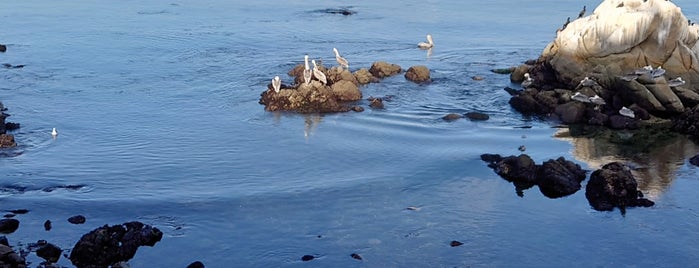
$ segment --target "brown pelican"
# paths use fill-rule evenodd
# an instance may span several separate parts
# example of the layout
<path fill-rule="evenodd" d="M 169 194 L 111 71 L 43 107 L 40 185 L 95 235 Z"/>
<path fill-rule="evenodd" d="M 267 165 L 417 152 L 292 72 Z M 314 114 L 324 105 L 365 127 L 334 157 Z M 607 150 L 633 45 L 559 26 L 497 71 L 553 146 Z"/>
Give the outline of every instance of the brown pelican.
<path fill-rule="evenodd" d="M 313 68 L 313 75 L 321 82 L 325 85 L 327 84 L 327 80 L 325 74 L 321 71 L 319 70 L 315 60 L 312 60 Z"/>
<path fill-rule="evenodd" d="M 669 80 L 668 82 L 668 86 L 673 87 L 675 87 L 680 86 L 685 84 L 685 82 L 681 77 L 677 77 L 677 78 Z"/>
<path fill-rule="evenodd" d="M 625 116 L 631 118 L 635 118 L 635 114 L 634 111 L 626 107 L 622 107 L 619 111 L 619 114 L 623 116 Z"/>
<path fill-rule="evenodd" d="M 428 35 L 426 37 L 428 42 L 427 43 L 423 42 L 418 43 L 418 47 L 422 49 L 428 49 L 433 47 L 434 45 L 432 37 L 430 34 L 426 34 Z"/>
<path fill-rule="evenodd" d="M 305 63 L 305 67 L 303 73 L 304 80 L 306 84 L 309 84 L 311 80 L 311 75 L 312 77 L 311 69 L 309 68 L 308 57 L 309 59 L 308 55 L 305 55 L 304 58 Z"/>
<path fill-rule="evenodd" d="M 55 127 L 52 129 L 51 135 L 54 137 L 55 137 L 59 134 L 58 133 Z"/>
<path fill-rule="evenodd" d="M 335 54 L 336 60 L 340 66 L 341 67 L 345 67 L 343 68 L 349 69 L 349 63 L 345 58 L 341 57 L 337 49 L 335 48 L 333 48 L 333 50 Z"/>
<path fill-rule="evenodd" d="M 272 85 L 275 92 L 278 93 L 280 91 L 281 85 L 281 81 L 279 77 L 280 76 L 275 76 L 272 80 Z"/>
<path fill-rule="evenodd" d="M 529 73 L 525 73 L 524 76 L 525 79 L 524 80 L 521 84 L 522 89 L 523 88 L 527 88 L 531 86 L 533 82 L 533 79 L 531 78 Z"/>

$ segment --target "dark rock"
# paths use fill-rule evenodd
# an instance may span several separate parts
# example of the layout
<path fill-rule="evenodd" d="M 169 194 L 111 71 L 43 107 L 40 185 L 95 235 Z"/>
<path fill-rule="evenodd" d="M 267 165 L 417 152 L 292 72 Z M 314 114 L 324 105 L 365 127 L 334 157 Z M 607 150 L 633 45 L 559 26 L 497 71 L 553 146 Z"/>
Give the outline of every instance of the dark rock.
<path fill-rule="evenodd" d="M 512 96 L 514 96 L 518 95 L 524 91 L 520 89 L 517 89 L 509 87 L 505 87 L 504 90 L 509 94 Z"/>
<path fill-rule="evenodd" d="M 301 83 L 296 90 L 290 89 L 282 89 L 278 93 L 273 90 L 267 90 L 262 93 L 259 103 L 265 105 L 265 110 L 270 111 L 292 111 L 300 113 L 323 113 L 346 112 L 350 110 L 348 106 L 341 103 L 341 102 L 330 87 L 326 86 L 319 82 L 314 80 L 308 84 Z"/>
<path fill-rule="evenodd" d="M 17 145 L 14 139 L 14 136 L 10 134 L 0 134 L 0 148 L 9 148 L 16 147 Z"/>
<path fill-rule="evenodd" d="M 476 121 L 481 121 L 488 120 L 489 118 L 489 116 L 487 114 L 478 112 L 469 112 L 464 115 L 471 120 Z"/>
<path fill-rule="evenodd" d="M 7 48 L 6 45 L 2 44 L 0 44 L 0 52 L 6 52 Z"/>
<path fill-rule="evenodd" d="M 361 256 L 360 255 L 356 253 L 353 253 L 349 256 L 352 257 L 354 259 L 359 260 L 363 260 Z"/>
<path fill-rule="evenodd" d="M 163 233 L 156 228 L 136 221 L 112 226 L 105 225 L 94 230 L 82 236 L 73 248 L 69 258 L 73 264 L 78 267 L 105 267 L 120 262 L 130 260 L 136 253 L 139 246 L 153 246 L 162 239 Z"/>
<path fill-rule="evenodd" d="M 672 90 L 677 96 L 685 107 L 693 107 L 699 104 L 699 93 L 693 91 L 682 87 L 672 87 Z"/>
<path fill-rule="evenodd" d="M 570 124 L 581 123 L 585 114 L 586 108 L 584 104 L 576 101 L 572 101 L 558 106 L 555 108 L 555 112 L 559 117 L 563 123 Z"/>
<path fill-rule="evenodd" d="M 29 210 L 25 209 L 15 209 L 13 210 L 9 210 L 6 212 L 10 212 L 14 214 L 25 214 L 29 212 Z"/>
<path fill-rule="evenodd" d="M 20 223 L 18 220 L 14 219 L 0 219 L 0 233 L 5 234 L 10 234 L 14 232 L 18 229 Z"/>
<path fill-rule="evenodd" d="M 84 216 L 80 215 L 75 215 L 77 216 L 73 216 L 69 218 L 68 217 L 68 222 L 72 223 L 73 224 L 82 224 L 86 222 L 86 218 Z"/>
<path fill-rule="evenodd" d="M 405 78 L 410 81 L 417 83 L 422 83 L 431 81 L 430 76 L 430 71 L 426 66 L 420 65 L 418 66 L 413 66 L 408 69 L 405 74 Z"/>
<path fill-rule="evenodd" d="M 633 104 L 628 107 L 628 108 L 634 111 L 635 117 L 636 119 L 645 120 L 649 120 L 651 117 L 650 113 L 648 111 L 641 107 L 635 104 Z"/>
<path fill-rule="evenodd" d="M 450 242 L 450 246 L 453 247 L 457 247 L 463 245 L 463 243 L 459 241 L 454 240 Z"/>
<path fill-rule="evenodd" d="M 538 172 L 538 168 L 532 159 L 527 154 L 520 154 L 522 155 L 504 157 L 502 160 L 495 163 L 495 172 L 503 178 L 511 182 L 517 182 L 526 185 L 534 185 L 536 181 L 536 176 Z"/>
<path fill-rule="evenodd" d="M 691 157 L 689 161 L 692 164 L 696 166 L 699 166 L 699 155 L 694 155 L 696 156 Z"/>
<path fill-rule="evenodd" d="M 187 268 L 205 268 L 204 264 L 203 263 L 199 261 L 194 261 L 196 262 L 193 262 L 186 267 Z"/>
<path fill-rule="evenodd" d="M 695 137 L 699 137 L 699 106 L 689 109 L 677 117 L 672 119 L 672 129 L 681 133 L 687 134 Z"/>
<path fill-rule="evenodd" d="M 50 263 L 55 263 L 60 259 L 62 251 L 60 248 L 50 243 L 47 243 L 35 251 L 37 255 L 45 260 Z"/>
<path fill-rule="evenodd" d="M 462 115 L 454 113 L 450 113 L 442 117 L 443 120 L 446 121 L 454 121 L 462 118 Z"/>
<path fill-rule="evenodd" d="M 603 166 L 602 168 L 593 172 L 586 187 L 586 197 L 589 203 L 595 210 L 604 211 L 610 211 L 617 206 L 624 215 L 627 207 L 632 207 L 639 206 L 648 207 L 654 204 L 652 201 L 639 197 L 636 181 L 628 167 L 621 163 L 617 162 L 613 162 Z"/>
<path fill-rule="evenodd" d="M 374 109 L 384 109 L 383 99 L 379 98 L 375 98 L 371 97 L 368 99 L 370 102 L 369 106 Z"/>
<path fill-rule="evenodd" d="M 550 198 L 558 198 L 572 194 L 578 191 L 581 187 L 581 183 L 586 177 L 586 172 L 578 165 L 561 157 L 555 160 L 549 160 L 543 163 L 539 169 L 539 174 L 537 183 L 542 194 Z"/>
<path fill-rule="evenodd" d="M 483 154 L 480 156 L 482 161 L 488 162 L 492 169 L 493 168 L 494 168 L 495 163 L 502 161 L 502 156 L 498 154 Z M 494 166 L 491 166 L 492 164 Z"/>
<path fill-rule="evenodd" d="M 518 147 L 518 150 L 522 152 L 526 151 L 526 147 L 523 145 L 522 145 Z"/>
<path fill-rule="evenodd" d="M 4 236 L 0 236 L 0 244 L 2 245 L 9 246 L 9 243 L 7 237 L 3 235 Z"/>
<path fill-rule="evenodd" d="M 46 220 L 44 223 L 44 227 L 46 231 L 50 231 L 52 227 L 52 224 L 50 220 Z"/>
<path fill-rule="evenodd" d="M 15 268 L 22 268 L 26 267 L 26 262 L 24 258 L 12 250 L 9 246 L 0 244 L 0 267 Z"/>
<path fill-rule="evenodd" d="M 491 72 L 499 74 L 508 74 L 512 73 L 515 69 L 515 67 L 510 67 L 512 68 L 505 68 L 495 69 L 491 69 Z"/>
<path fill-rule="evenodd" d="M 315 259 L 315 257 L 311 255 L 305 255 L 301 257 L 301 260 L 305 262 L 305 261 L 309 261 Z"/>
<path fill-rule="evenodd" d="M 381 62 L 374 62 L 369 70 L 369 71 L 373 76 L 378 78 L 382 78 L 394 75 L 399 73 L 402 71 L 401 67 L 395 64 L 391 64 L 386 62 L 379 61 Z"/>
<path fill-rule="evenodd" d="M 345 8 L 329 8 L 325 9 L 317 10 L 315 12 L 330 14 L 335 14 L 339 15 L 348 16 L 356 14 L 358 12 Z"/>
<path fill-rule="evenodd" d="M 615 115 L 611 115 L 609 118 L 609 127 L 613 129 L 635 129 L 639 127 L 637 120 L 620 115 L 616 114 Z"/>

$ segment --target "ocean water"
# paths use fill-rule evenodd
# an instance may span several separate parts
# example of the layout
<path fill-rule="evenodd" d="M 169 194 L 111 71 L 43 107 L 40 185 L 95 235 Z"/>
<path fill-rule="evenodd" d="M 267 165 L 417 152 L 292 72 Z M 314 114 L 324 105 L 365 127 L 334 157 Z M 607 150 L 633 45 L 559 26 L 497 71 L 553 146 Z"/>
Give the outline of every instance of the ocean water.
<path fill-rule="evenodd" d="M 699 147 L 682 136 L 654 141 L 643 147 L 618 146 L 599 139 L 575 137 L 555 123 L 519 114 L 508 105 L 509 76 L 489 72 L 494 68 L 507 68 L 537 57 L 567 17 L 575 18 L 584 4 L 590 13 L 600 1 L 400 1 L 125 1 L 105 3 L 90 1 L 5 1 L 0 4 L 0 41 L 9 49 L 0 55 L 0 62 L 26 66 L 20 69 L 0 69 L 0 99 L 10 111 L 8 121 L 21 123 L 22 128 L 13 133 L 20 147 L 0 152 L 0 210 L 29 209 L 27 214 L 15 216 L 22 222 L 18 231 L 7 236 L 15 249 L 43 238 L 68 251 L 82 235 L 99 226 L 136 220 L 159 227 L 165 235 L 157 245 L 139 249 L 130 267 L 184 267 L 197 259 L 209 267 L 561 267 L 640 267 L 687 266 L 699 262 L 696 169 L 685 159 L 699 153 Z M 427 85 L 415 85 L 398 75 L 361 88 L 365 97 L 393 96 L 383 110 L 368 109 L 366 100 L 358 102 L 367 111 L 322 115 L 267 112 L 257 101 L 272 77 L 279 75 L 285 83 L 292 80 L 285 73 L 303 60 L 303 54 L 333 65 L 333 46 L 349 60 L 351 69 L 366 68 L 379 59 L 403 66 L 428 65 L 434 81 Z M 497 176 L 480 159 L 481 153 L 518 154 L 521 144 L 537 163 L 562 156 L 591 171 L 610 161 L 623 161 L 634 167 L 642 191 L 657 204 L 651 208 L 630 209 L 626 214 L 592 211 L 582 191 L 561 199 L 547 199 L 534 187 L 518 197 L 513 186 Z M 444 122 L 442 115 L 475 111 L 490 114 L 490 120 Z M 699 2 L 675 1 L 690 19 L 699 17 Z M 429 32 L 437 43 L 430 54 L 415 47 Z M 346 8 L 358 12 L 350 17 L 322 12 L 329 8 Z M 84 225 L 70 225 L 65 219 L 80 213 L 88 219 Z M 54 229 L 44 232 L 43 221 L 52 220 Z M 302 255 L 314 255 L 317 259 L 302 263 Z M 62 257 L 58 264 L 72 268 L 70 261 Z M 60 134 L 54 140 L 49 133 L 54 126 Z M 450 247 L 451 240 L 463 241 L 463 246 Z M 363 256 L 362 262 L 349 257 L 353 252 Z M 28 258 L 36 266 L 40 261 L 33 253 Z"/>

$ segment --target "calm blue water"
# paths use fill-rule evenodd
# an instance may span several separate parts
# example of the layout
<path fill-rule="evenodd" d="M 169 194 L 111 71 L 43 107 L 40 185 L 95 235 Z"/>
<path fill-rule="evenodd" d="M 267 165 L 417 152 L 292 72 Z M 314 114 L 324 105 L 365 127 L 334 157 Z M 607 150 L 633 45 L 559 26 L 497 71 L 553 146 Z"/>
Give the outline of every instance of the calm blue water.
<path fill-rule="evenodd" d="M 19 155 L 0 159 L 0 209 L 30 208 L 31 213 L 20 215 L 21 229 L 7 237 L 14 246 L 45 239 L 65 249 L 71 248 L 81 235 L 101 225 L 139 220 L 164 230 L 165 236 L 154 248 L 141 248 L 130 264 L 134 267 L 183 267 L 198 259 L 208 267 L 353 266 L 380 267 L 435 267 L 686 266 L 699 262 L 696 168 L 688 165 L 685 159 L 699 152 L 694 144 L 682 138 L 640 155 L 598 146 L 594 140 L 568 138 L 551 123 L 521 116 L 507 105 L 509 77 L 491 73 L 489 69 L 509 67 L 538 56 L 567 17 L 576 17 L 583 4 L 591 11 L 599 1 L 413 1 L 302 1 L 126 1 L 105 4 L 93 1 L 5 1 L 0 4 L 0 43 L 8 44 L 8 52 L 0 55 L 0 63 L 25 64 L 24 69 L 0 69 L 0 99 L 13 115 L 7 120 L 23 124 L 14 134 L 21 147 L 4 153 Z M 265 112 L 258 97 L 275 74 L 290 82 L 285 73 L 307 55 L 333 62 L 332 48 L 336 46 L 356 70 L 380 59 L 403 66 L 426 65 L 432 70 L 433 84 L 418 86 L 398 76 L 362 88 L 365 97 L 395 95 L 384 110 L 325 115 L 305 115 Z M 591 169 L 618 158 L 636 166 L 642 188 L 656 203 L 655 208 L 630 210 L 626 216 L 591 210 L 582 192 L 557 200 L 546 199 L 534 188 L 517 198 L 513 186 L 495 175 L 479 158 L 481 153 L 517 154 L 521 144 L 537 162 L 563 156 Z M 464 120 L 448 123 L 438 119 L 449 112 L 485 111 L 492 119 L 480 123 Z M 699 17 L 699 2 L 675 1 L 690 19 Z M 415 47 L 430 32 L 437 43 L 430 56 Z M 358 14 L 347 17 L 322 13 L 317 9 L 349 7 Z M 65 219 L 79 213 L 89 219 L 85 225 L 70 225 Z M 308 264 L 299 260 L 306 253 L 319 257 Z M 65 185 L 84 185 L 78 190 L 47 188 Z M 44 220 L 54 221 L 51 232 L 43 231 Z M 61 133 L 54 141 L 49 133 L 53 126 Z M 350 253 L 359 253 L 365 261 L 350 259 Z M 465 243 L 451 249 L 451 239 Z M 476 75 L 485 77 L 484 82 L 470 79 Z M 409 206 L 420 207 L 419 211 L 406 211 Z M 64 257 L 59 264 L 72 266 Z"/>

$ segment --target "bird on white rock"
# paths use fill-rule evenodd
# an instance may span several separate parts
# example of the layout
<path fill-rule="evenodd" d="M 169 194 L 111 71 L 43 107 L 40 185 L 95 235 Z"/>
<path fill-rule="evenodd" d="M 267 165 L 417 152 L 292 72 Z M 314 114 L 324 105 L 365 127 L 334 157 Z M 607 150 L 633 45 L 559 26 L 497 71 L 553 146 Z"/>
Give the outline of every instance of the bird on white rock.
<path fill-rule="evenodd" d="M 418 43 L 418 47 L 422 49 L 428 49 L 433 47 L 434 45 L 434 43 L 431 35 L 429 34 L 428 33 L 426 37 L 427 39 L 427 43 L 423 42 Z"/>
<path fill-rule="evenodd" d="M 635 118 L 635 114 L 634 111 L 626 107 L 622 107 L 619 111 L 619 114 L 623 116 L 625 116 L 631 118 Z"/>
<path fill-rule="evenodd" d="M 680 86 L 685 84 L 685 82 L 681 77 L 677 77 L 677 78 L 669 80 L 668 82 L 668 86 L 673 87 L 675 87 Z"/>
<path fill-rule="evenodd" d="M 303 73 L 305 84 L 309 84 L 311 80 L 312 74 L 311 70 L 309 66 L 308 57 L 309 59 L 308 55 L 305 55 L 304 57 L 305 67 Z"/>
<path fill-rule="evenodd" d="M 313 68 L 313 74 L 316 78 L 317 79 L 325 85 L 327 84 L 327 79 L 324 73 L 318 69 L 318 67 L 315 60 L 312 60 Z"/>
<path fill-rule="evenodd" d="M 590 97 L 579 92 L 577 92 L 570 98 L 573 100 L 585 103 L 589 103 L 591 101 L 590 98 Z"/>
<path fill-rule="evenodd" d="M 275 76 L 272 80 L 272 86 L 275 92 L 278 93 L 280 91 L 281 87 L 281 81 L 279 77 L 280 76 Z"/>
<path fill-rule="evenodd" d="M 524 80 L 521 84 L 522 89 L 523 88 L 527 88 L 533 85 L 533 79 L 531 78 L 529 73 L 525 73 L 524 76 Z"/>
<path fill-rule="evenodd" d="M 345 68 L 348 69 L 349 69 L 349 64 L 348 60 L 343 57 L 340 56 L 339 51 L 335 48 L 333 48 L 333 50 L 335 54 L 336 60 L 340 66 Z"/>

